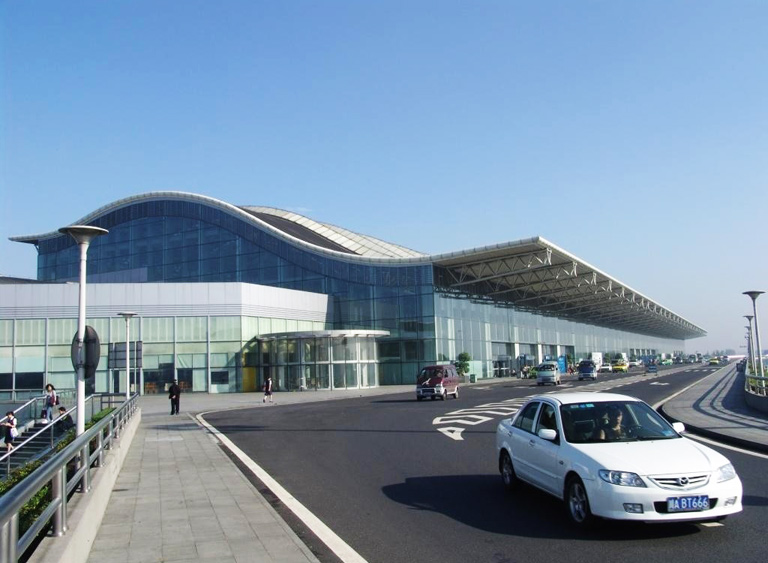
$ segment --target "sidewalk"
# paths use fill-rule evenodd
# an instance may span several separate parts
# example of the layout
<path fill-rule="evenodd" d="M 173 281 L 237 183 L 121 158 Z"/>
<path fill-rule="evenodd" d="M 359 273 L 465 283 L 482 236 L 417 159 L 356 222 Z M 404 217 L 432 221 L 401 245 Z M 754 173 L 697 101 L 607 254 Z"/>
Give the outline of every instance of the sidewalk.
<path fill-rule="evenodd" d="M 223 451 L 214 436 L 202 430 L 193 414 L 214 410 L 255 407 L 275 408 L 261 403 L 262 393 L 218 395 L 198 394 L 182 395 L 179 416 L 169 416 L 170 403 L 166 396 L 144 396 L 139 399 L 142 421 L 120 472 L 88 560 L 94 563 L 194 562 L 227 563 L 267 562 L 296 563 L 317 562 L 316 558 Z M 412 391 L 412 385 L 348 391 L 288 393 L 275 393 L 277 405 Z"/>
<path fill-rule="evenodd" d="M 223 451 L 215 437 L 199 427 L 194 415 L 202 412 L 242 407 L 274 408 L 261 404 L 261 393 L 242 394 L 190 394 L 182 396 L 181 415 L 171 417 L 169 400 L 164 396 L 141 396 L 142 421 L 113 490 L 108 508 L 89 556 L 88 563 L 154 563 L 159 562 L 196 563 L 302 563 L 319 561 Z M 768 420 L 739 401 L 740 383 L 731 372 L 718 372 L 682 392 L 662 407 L 666 414 L 685 423 L 690 432 L 709 435 L 750 447 L 768 451 Z M 412 385 L 346 391 L 275 393 L 277 405 L 412 392 Z M 531 380 L 504 378 L 481 380 L 472 385 L 510 384 L 531 385 Z"/>
<path fill-rule="evenodd" d="M 725 371 L 719 370 L 668 401 L 660 409 L 670 418 L 684 423 L 687 430 L 692 433 L 748 449 L 761 451 L 768 453 L 768 416 L 747 406 L 744 397 L 744 378 L 736 373 L 734 364 Z"/>

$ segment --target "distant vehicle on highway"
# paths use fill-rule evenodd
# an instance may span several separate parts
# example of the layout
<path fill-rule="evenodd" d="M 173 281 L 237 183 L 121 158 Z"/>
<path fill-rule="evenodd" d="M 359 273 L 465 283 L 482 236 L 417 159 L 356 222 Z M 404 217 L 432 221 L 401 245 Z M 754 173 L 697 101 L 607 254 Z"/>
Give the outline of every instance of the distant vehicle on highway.
<path fill-rule="evenodd" d="M 635 367 L 639 367 L 643 366 L 643 361 L 640 359 L 633 359 L 628 362 L 629 369 L 630 368 Z"/>
<path fill-rule="evenodd" d="M 612 373 L 612 368 L 611 364 L 605 363 L 598 367 L 598 373 Z"/>
<path fill-rule="evenodd" d="M 620 372 L 627 373 L 629 368 L 627 362 L 622 359 L 614 360 L 611 365 L 612 371 L 616 373 Z"/>
<path fill-rule="evenodd" d="M 661 361 L 661 365 L 672 365 L 673 363 L 674 362 L 670 359 L 668 358 Z"/>
<path fill-rule="evenodd" d="M 578 365 L 577 369 L 579 382 L 584 379 L 588 379 L 597 380 L 598 368 L 592 360 L 582 360 Z"/>
<path fill-rule="evenodd" d="M 512 419 L 501 420 L 496 431 L 496 459 L 505 489 L 513 491 L 524 482 L 565 501 L 569 518 L 575 525 L 584 528 L 594 524 L 596 517 L 643 522 L 715 521 L 742 511 L 742 484 L 733 466 L 725 456 L 702 444 L 681 436 L 685 429 L 682 423 L 670 424 L 646 403 L 630 396 L 608 393 L 551 393 L 530 398 Z"/>
<path fill-rule="evenodd" d="M 720 363 L 720 362 L 719 358 L 715 357 L 711 357 L 708 361 L 708 365 L 719 365 Z"/>

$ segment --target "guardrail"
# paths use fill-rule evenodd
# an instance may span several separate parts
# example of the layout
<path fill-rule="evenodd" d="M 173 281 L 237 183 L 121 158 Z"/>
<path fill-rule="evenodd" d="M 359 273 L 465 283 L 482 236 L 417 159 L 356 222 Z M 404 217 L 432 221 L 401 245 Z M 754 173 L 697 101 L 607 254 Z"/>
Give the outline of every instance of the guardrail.
<path fill-rule="evenodd" d="M 130 400 L 78 437 L 62 451 L 51 458 L 29 476 L 0 498 L 0 561 L 6 562 L 16 561 L 50 522 L 54 536 L 62 536 L 67 529 L 67 507 L 70 495 L 77 489 L 84 494 L 90 492 L 91 470 L 102 466 L 105 450 L 109 449 L 127 423 L 137 411 L 137 395 L 133 395 Z M 20 511 L 40 490 L 51 484 L 51 499 L 49 504 L 20 537 L 19 522 Z M 95 448 L 90 447 L 95 440 Z"/>
<path fill-rule="evenodd" d="M 44 417 L 45 413 L 45 396 L 34 398 L 15 410 L 14 413 L 17 419 L 17 428 L 23 432 L 14 444 L 14 448 L 0 456 L 0 477 L 5 478 L 10 474 L 13 468 L 15 459 L 26 457 L 26 449 L 39 437 L 47 433 L 50 437 L 49 444 L 51 449 L 61 437 L 61 429 L 64 418 L 55 418 L 48 424 L 32 434 L 28 434 L 27 429 L 34 429 L 35 421 Z M 124 394 L 101 394 L 89 396 L 85 400 L 85 423 L 90 422 L 95 414 L 107 408 L 124 402 Z M 74 420 L 76 413 L 76 407 L 67 410 L 66 415 L 71 415 Z M 0 424 L 8 418 L 4 415 L 0 420 Z M 73 401 L 65 401 L 62 394 L 62 404 Z"/>
<path fill-rule="evenodd" d="M 765 397 L 768 396 L 768 377 L 761 377 L 754 375 L 745 374 L 745 391 L 756 395 Z"/>

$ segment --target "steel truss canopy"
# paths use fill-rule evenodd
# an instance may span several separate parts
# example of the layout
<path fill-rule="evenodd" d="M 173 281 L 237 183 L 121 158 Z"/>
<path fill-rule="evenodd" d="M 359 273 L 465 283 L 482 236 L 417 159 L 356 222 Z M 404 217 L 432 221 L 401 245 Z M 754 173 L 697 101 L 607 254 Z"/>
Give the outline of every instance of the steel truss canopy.
<path fill-rule="evenodd" d="M 540 237 L 533 238 L 460 252 L 430 257 L 434 265 L 436 291 L 449 296 L 512 307 L 518 310 L 631 332 L 675 339 L 689 339 L 706 335 L 706 331 L 587 263 Z"/>

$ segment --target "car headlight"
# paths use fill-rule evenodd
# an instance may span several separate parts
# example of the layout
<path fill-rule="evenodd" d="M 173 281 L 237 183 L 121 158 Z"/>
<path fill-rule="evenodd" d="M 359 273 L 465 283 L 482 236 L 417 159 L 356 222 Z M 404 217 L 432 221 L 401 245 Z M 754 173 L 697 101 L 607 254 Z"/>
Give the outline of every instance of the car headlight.
<path fill-rule="evenodd" d="M 610 470 L 600 470 L 599 473 L 600 478 L 606 482 L 611 484 L 620 486 L 641 487 L 645 489 L 646 485 L 639 475 L 635 473 Z"/>
<path fill-rule="evenodd" d="M 736 473 L 734 467 L 729 463 L 717 469 L 715 473 L 716 482 L 722 482 L 730 480 L 736 478 Z"/>

